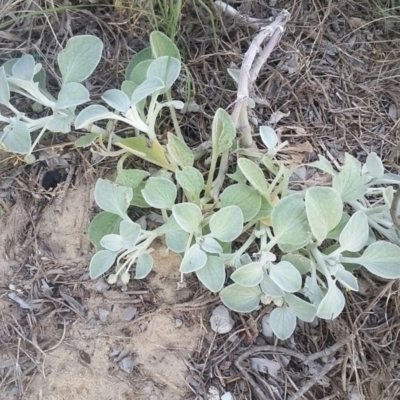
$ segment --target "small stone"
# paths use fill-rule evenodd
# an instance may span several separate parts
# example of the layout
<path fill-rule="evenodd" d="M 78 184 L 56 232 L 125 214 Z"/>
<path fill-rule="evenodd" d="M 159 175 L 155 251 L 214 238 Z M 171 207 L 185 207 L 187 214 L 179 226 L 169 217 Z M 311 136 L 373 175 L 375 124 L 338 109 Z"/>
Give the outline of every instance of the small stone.
<path fill-rule="evenodd" d="M 125 308 L 123 312 L 125 321 L 131 321 L 135 316 L 137 312 L 137 308 L 133 307 L 127 307 L 129 308 Z"/>
<path fill-rule="evenodd" d="M 270 338 L 274 337 L 274 336 L 270 323 L 270 314 L 265 314 L 267 315 L 264 315 L 261 321 L 262 329 L 262 333 L 266 338 Z"/>
<path fill-rule="evenodd" d="M 109 310 L 103 308 L 99 308 L 98 310 L 99 316 L 100 321 L 105 322 L 106 322 L 106 320 L 110 312 Z"/>
<path fill-rule="evenodd" d="M 181 319 L 177 318 L 176 320 L 175 318 L 175 324 L 176 328 L 180 328 L 183 324 L 183 321 Z"/>
<path fill-rule="evenodd" d="M 267 344 L 264 338 L 260 337 L 259 335 L 256 339 L 256 345 L 261 346 L 263 346 Z"/>
<path fill-rule="evenodd" d="M 234 325 L 234 321 L 231 316 L 229 310 L 225 306 L 221 305 L 215 308 L 210 319 L 211 329 L 215 332 L 220 334 L 224 334 L 229 332 L 233 329 Z"/>
<path fill-rule="evenodd" d="M 99 292 L 106 291 L 110 288 L 110 286 L 103 278 L 99 278 L 101 279 L 98 279 L 95 285 L 95 290 Z"/>

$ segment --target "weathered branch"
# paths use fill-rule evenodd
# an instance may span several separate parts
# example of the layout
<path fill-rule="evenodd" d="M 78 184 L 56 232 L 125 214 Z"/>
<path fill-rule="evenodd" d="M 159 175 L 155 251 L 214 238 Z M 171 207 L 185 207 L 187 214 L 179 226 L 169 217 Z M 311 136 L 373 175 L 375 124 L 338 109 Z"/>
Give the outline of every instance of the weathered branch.
<path fill-rule="evenodd" d="M 241 144 L 244 148 L 251 147 L 253 143 L 252 134 L 247 112 L 249 95 L 251 86 L 257 78 L 262 66 L 267 60 L 271 53 L 278 43 L 286 25 L 290 18 L 290 13 L 284 10 L 277 15 L 273 22 L 266 26 L 262 27 L 260 31 L 254 38 L 248 50 L 245 54 L 241 68 L 239 77 L 237 97 L 234 109 L 231 116 L 238 130 L 242 135 Z M 215 5 L 229 15 L 237 19 L 240 18 L 242 22 L 248 20 L 250 24 L 255 21 L 260 22 L 260 20 L 253 19 L 249 17 L 242 16 L 234 9 L 222 1 L 216 1 Z M 262 44 L 268 37 L 270 40 L 263 50 Z M 257 59 L 255 58 L 262 48 L 262 50 Z"/>

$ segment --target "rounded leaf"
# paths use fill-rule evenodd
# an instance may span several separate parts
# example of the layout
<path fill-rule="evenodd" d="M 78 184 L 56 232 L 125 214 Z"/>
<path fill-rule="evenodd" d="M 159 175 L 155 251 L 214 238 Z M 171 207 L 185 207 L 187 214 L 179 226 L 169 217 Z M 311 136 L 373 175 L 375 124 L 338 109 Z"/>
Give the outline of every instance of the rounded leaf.
<path fill-rule="evenodd" d="M 151 271 L 153 267 L 154 261 L 152 257 L 147 253 L 143 253 L 143 254 L 139 256 L 136 262 L 135 278 L 138 279 L 144 279 Z"/>
<path fill-rule="evenodd" d="M 209 235 L 223 242 L 230 242 L 234 240 L 242 233 L 243 227 L 243 216 L 242 212 L 238 206 L 231 206 L 225 207 L 216 212 L 211 218 L 209 223 L 211 234 Z"/>
<path fill-rule="evenodd" d="M 123 220 L 120 224 L 120 235 L 123 241 L 123 247 L 128 250 L 132 249 L 134 248 L 139 237 L 141 232 L 141 227 L 139 224 L 135 223 L 130 220 Z"/>
<path fill-rule="evenodd" d="M 343 211 L 343 204 L 339 194 L 335 189 L 324 187 L 315 187 L 307 189 L 305 197 L 305 203 L 308 220 L 313 234 L 318 241 L 322 241 L 326 239 L 329 232 L 337 226 L 341 220 Z"/>
<path fill-rule="evenodd" d="M 196 274 L 198 278 L 207 289 L 214 293 L 219 292 L 223 287 L 225 280 L 226 275 L 225 272 L 225 267 L 223 263 L 218 256 L 207 255 L 207 260 L 206 265 L 202 268 L 196 271 Z"/>
<path fill-rule="evenodd" d="M 171 209 L 174 205 L 177 194 L 177 190 L 175 186 L 171 180 L 165 178 L 155 177 L 150 177 L 147 182 L 144 189 L 142 190 L 142 194 L 146 202 L 151 206 L 160 209 Z"/>
<path fill-rule="evenodd" d="M 82 35 L 70 38 L 67 43 L 65 49 L 58 54 L 58 62 L 63 80 L 63 84 L 70 82 L 80 82 L 88 78 L 97 66 L 100 60 L 103 48 L 103 44 L 101 40 L 94 36 L 88 35 Z"/>
<path fill-rule="evenodd" d="M 223 289 L 220 293 L 220 298 L 224 305 L 234 311 L 243 313 L 250 312 L 254 310 L 258 307 L 262 293 L 258 286 L 252 287 L 244 287 L 238 284 L 233 284 Z"/>
<path fill-rule="evenodd" d="M 176 221 L 181 228 L 185 231 L 191 233 L 197 232 L 203 219 L 202 213 L 200 209 L 196 204 L 190 203 L 181 203 L 173 206 L 172 209 L 172 213 Z"/>
<path fill-rule="evenodd" d="M 122 249 L 123 247 L 123 241 L 121 236 L 117 234 L 108 234 L 102 238 L 100 242 L 101 246 L 108 250 L 113 251 L 118 251 Z"/>
<path fill-rule="evenodd" d="M 285 261 L 281 261 L 281 262 L 275 265 L 271 264 L 269 272 L 270 277 L 280 288 L 286 292 L 295 292 L 301 289 L 302 284 L 302 280 L 301 275 L 297 269 L 289 262 Z"/>
<path fill-rule="evenodd" d="M 207 259 L 207 254 L 202 250 L 198 244 L 193 244 L 185 254 L 182 260 L 180 267 L 180 272 L 184 273 L 188 273 L 196 271 L 202 268 L 206 265 Z"/>
<path fill-rule="evenodd" d="M 340 290 L 336 285 L 336 283 L 334 283 L 329 287 L 328 291 L 320 303 L 317 310 L 317 317 L 329 320 L 334 319 L 339 316 L 343 309 L 345 305 L 345 298 L 343 294 Z"/>
<path fill-rule="evenodd" d="M 343 251 L 347 250 L 348 251 L 357 252 L 363 248 L 367 244 L 369 237 L 369 229 L 368 218 L 364 212 L 360 210 L 355 213 L 349 220 L 342 231 L 339 237 L 340 246 Z"/>
<path fill-rule="evenodd" d="M 273 332 L 279 339 L 284 340 L 288 339 L 294 331 L 296 326 L 296 316 L 292 310 L 286 306 L 276 308 L 271 312 L 269 321 L 271 328 Z"/>
<path fill-rule="evenodd" d="M 241 267 L 232 273 L 231 278 L 234 282 L 242 286 L 249 287 L 253 287 L 259 285 L 263 278 L 264 273 L 261 263 L 257 262 L 252 263 L 248 264 Z"/>
<path fill-rule="evenodd" d="M 222 207 L 226 207 L 230 205 L 235 205 L 239 207 L 243 213 L 243 217 L 245 222 L 252 220 L 256 216 L 260 210 L 261 206 L 261 195 L 254 189 L 246 185 L 238 183 L 233 185 L 228 186 L 222 193 L 220 198 Z"/>
<path fill-rule="evenodd" d="M 118 253 L 113 251 L 105 250 L 101 250 L 94 255 L 91 260 L 89 268 L 90 274 L 91 279 L 96 279 L 104 273 L 108 271 L 114 263 L 116 259 Z"/>

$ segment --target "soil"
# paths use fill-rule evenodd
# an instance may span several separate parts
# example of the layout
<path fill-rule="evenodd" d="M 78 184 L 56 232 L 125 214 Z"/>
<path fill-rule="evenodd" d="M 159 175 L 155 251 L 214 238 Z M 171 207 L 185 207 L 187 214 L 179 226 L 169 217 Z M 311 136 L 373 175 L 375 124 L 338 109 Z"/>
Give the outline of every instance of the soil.
<path fill-rule="evenodd" d="M 75 308 L 77 320 L 59 315 L 56 322 L 50 320 L 34 329 L 45 331 L 40 334 L 41 342 L 50 341 L 43 354 L 37 352 L 34 361 L 37 367 L 34 379 L 24 389 L 25 399 L 65 400 L 74 399 L 164 399 L 175 400 L 187 398 L 187 367 L 184 361 L 197 347 L 202 332 L 199 320 L 186 318 L 180 311 L 172 312 L 161 305 L 170 305 L 189 300 L 194 294 L 189 288 L 176 289 L 180 280 L 178 256 L 167 252 L 160 243 L 152 254 L 155 261 L 154 270 L 144 284 L 152 290 L 134 290 L 130 287 L 124 292 L 113 289 L 100 292 L 96 284 L 88 279 L 87 268 L 91 247 L 86 236 L 89 221 L 88 217 L 93 191 L 91 185 L 81 183 L 76 188 L 68 191 L 62 214 L 56 213 L 51 205 L 47 206 L 36 232 L 36 239 L 45 246 L 38 245 L 36 256 L 40 267 L 38 279 L 43 279 L 49 284 L 57 282 L 58 289 L 64 291 L 82 305 Z M 7 259 L 5 245 L 10 232 L 3 219 L 0 226 L 1 237 L 0 246 L 0 287 L 9 287 L 14 281 L 10 262 L 15 267 L 15 263 Z M 2 313 L 18 316 L 18 324 L 29 323 L 29 314 L 3 298 L 0 304 Z M 162 306 L 142 317 L 140 311 L 146 299 Z M 66 287 L 62 281 L 67 280 L 69 268 L 81 276 L 74 282 L 68 282 Z M 13 399 L 21 395 L 15 386 L 2 398 Z M 17 287 L 22 298 L 29 292 L 30 282 L 26 281 L 23 287 Z M 50 268 L 41 263 L 49 260 L 48 253 L 52 253 L 52 260 L 56 263 Z M 130 323 L 126 321 L 125 312 L 137 313 Z M 8 359 L 9 355 L 3 351 L 0 355 L 0 365 Z M 34 304 L 34 299 L 25 298 L 28 304 Z M 69 333 L 63 338 L 65 328 Z"/>

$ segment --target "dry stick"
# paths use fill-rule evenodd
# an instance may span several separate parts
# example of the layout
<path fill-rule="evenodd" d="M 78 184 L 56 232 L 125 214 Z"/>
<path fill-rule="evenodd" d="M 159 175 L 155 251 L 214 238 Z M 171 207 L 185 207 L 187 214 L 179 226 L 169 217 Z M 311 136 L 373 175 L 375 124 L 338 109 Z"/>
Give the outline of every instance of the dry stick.
<path fill-rule="evenodd" d="M 252 347 L 241 355 L 235 362 L 235 365 L 243 375 L 247 379 L 260 400 L 268 400 L 260 387 L 247 371 L 241 366 L 243 360 L 255 353 L 264 352 L 268 352 L 273 354 L 280 353 L 300 359 L 306 365 L 311 364 L 318 365 L 313 362 L 321 357 L 325 357 L 331 355 L 347 344 L 355 338 L 354 334 L 349 335 L 349 336 L 324 350 L 307 356 L 292 350 L 282 347 L 269 345 Z M 327 365 L 315 376 L 308 381 L 297 393 L 301 395 L 296 394 L 291 400 L 299 399 L 307 391 L 320 379 L 330 371 L 335 366 L 343 360 L 341 360 Z"/>
<path fill-rule="evenodd" d="M 248 148 L 253 145 L 252 133 L 247 114 L 248 102 L 250 87 L 256 80 L 262 66 L 267 60 L 269 56 L 277 44 L 284 30 L 285 25 L 289 21 L 290 15 L 286 10 L 283 10 L 270 25 L 262 27 L 260 31 L 253 40 L 248 50 L 245 54 L 241 68 L 238 85 L 237 99 L 231 117 L 237 129 L 242 134 L 241 143 L 243 147 Z M 229 157 L 229 153 L 227 152 L 222 155 L 220 162 L 218 175 L 214 182 L 212 192 L 213 197 L 217 196 L 223 184 L 228 167 Z M 224 12 L 238 21 L 248 21 L 250 26 L 255 22 L 259 23 L 263 21 L 241 15 L 233 8 L 222 1 L 217 1 L 213 4 Z M 271 36 L 271 38 L 269 42 L 256 60 L 253 67 L 252 66 L 256 56 L 259 51 L 264 40 Z M 268 21 L 264 20 L 265 24 Z"/>
<path fill-rule="evenodd" d="M 344 359 L 340 358 L 324 366 L 320 371 L 307 381 L 307 383 L 294 395 L 289 398 L 289 400 L 297 400 L 301 399 L 304 394 L 321 379 L 332 369 L 343 361 L 343 360 Z"/>
<path fill-rule="evenodd" d="M 276 46 L 284 30 L 284 28 L 291 15 L 284 9 L 271 24 L 261 29 L 252 42 L 247 52 L 245 53 L 239 76 L 237 99 L 231 117 L 237 128 L 242 134 L 241 144 L 246 148 L 251 147 L 253 142 L 250 125 L 248 121 L 247 112 L 249 94 L 250 90 L 250 86 L 256 79 L 260 70 L 262 65 L 266 62 L 268 57 Z M 256 55 L 260 50 L 262 44 L 267 37 L 271 37 L 269 42 L 256 61 L 254 67 L 252 68 Z"/>

